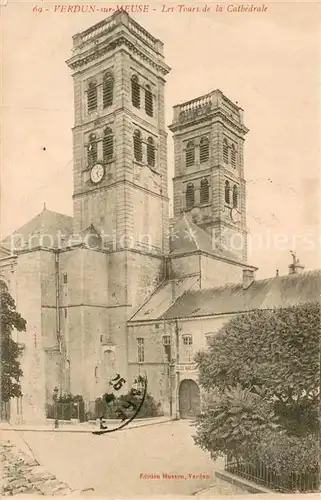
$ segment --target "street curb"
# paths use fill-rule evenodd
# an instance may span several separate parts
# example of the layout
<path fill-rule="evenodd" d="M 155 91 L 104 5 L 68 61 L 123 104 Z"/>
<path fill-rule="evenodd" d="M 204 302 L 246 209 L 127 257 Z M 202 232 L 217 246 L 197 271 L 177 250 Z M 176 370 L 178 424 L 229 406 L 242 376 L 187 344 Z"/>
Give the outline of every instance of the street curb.
<path fill-rule="evenodd" d="M 45 429 L 41 429 L 27 428 L 11 425 L 7 427 L 0 425 L 0 431 L 4 432 L 7 431 L 30 432 L 40 432 L 63 433 L 87 433 L 91 434 L 96 431 L 100 429 L 98 427 L 91 429 L 69 429 L 62 426 L 56 429 L 55 428 Z M 178 420 L 175 418 L 169 418 L 162 421 L 155 422 L 151 421 L 147 422 L 146 421 L 140 424 L 136 425 L 128 425 L 120 430 L 126 430 L 148 426 L 155 425 L 159 425 L 173 421 Z M 118 429 L 116 427 L 115 431 Z"/>

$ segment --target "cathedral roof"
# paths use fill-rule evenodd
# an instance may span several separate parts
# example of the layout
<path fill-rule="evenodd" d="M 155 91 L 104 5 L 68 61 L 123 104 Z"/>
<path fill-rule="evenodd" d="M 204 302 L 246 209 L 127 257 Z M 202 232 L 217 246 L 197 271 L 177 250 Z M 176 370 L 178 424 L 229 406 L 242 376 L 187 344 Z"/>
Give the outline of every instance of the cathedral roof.
<path fill-rule="evenodd" d="M 240 262 L 240 257 L 236 254 L 226 249 L 219 248 L 217 245 L 213 249 L 213 242 L 211 237 L 208 233 L 191 221 L 185 213 L 184 213 L 181 218 L 177 220 L 171 228 L 170 237 L 170 252 L 171 256 L 199 251 L 212 254 L 218 257 L 225 258 L 234 261 Z"/>
<path fill-rule="evenodd" d="M 9 235 L 2 241 L 2 245 L 7 248 L 13 250 L 19 250 L 23 248 L 34 248 L 39 246 L 52 247 L 58 247 L 61 238 L 70 236 L 72 232 L 72 222 L 73 218 L 70 216 L 48 210 L 45 206 L 42 212 L 41 212 L 32 219 Z"/>
<path fill-rule="evenodd" d="M 163 320 L 237 313 L 258 309 L 268 309 L 292 306 L 307 302 L 320 300 L 321 290 L 321 270 L 315 270 L 300 273 L 254 281 L 248 288 L 243 289 L 243 283 L 229 284 L 222 286 L 199 290 L 187 290 L 183 293 L 165 310 L 149 308 L 150 301 L 144 305 L 145 317 L 141 314 L 131 319 L 136 321 L 149 320 Z"/>

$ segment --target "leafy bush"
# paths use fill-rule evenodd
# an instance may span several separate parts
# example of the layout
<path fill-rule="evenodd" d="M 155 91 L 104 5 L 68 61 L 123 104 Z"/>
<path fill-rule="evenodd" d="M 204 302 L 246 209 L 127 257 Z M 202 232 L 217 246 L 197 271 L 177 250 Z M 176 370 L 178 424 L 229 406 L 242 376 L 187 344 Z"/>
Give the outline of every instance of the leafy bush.
<path fill-rule="evenodd" d="M 213 339 L 208 349 L 196 355 L 200 375 L 199 380 L 206 394 L 202 414 L 197 420 L 195 442 L 202 448 L 209 451 L 213 459 L 225 455 L 234 458 L 241 474 L 242 464 L 250 467 L 252 475 L 260 479 L 260 469 L 266 469 L 274 478 L 272 482 L 282 481 L 288 489 L 313 491 L 317 486 L 319 457 L 318 440 L 319 421 L 318 417 L 320 390 L 319 383 L 320 307 L 319 303 L 308 303 L 283 309 L 254 311 L 234 316 Z"/>
<path fill-rule="evenodd" d="M 198 418 L 196 423 L 197 431 L 195 441 L 202 449 L 210 451 L 211 456 L 214 460 L 220 456 L 227 454 L 231 454 L 235 457 L 250 453 L 256 442 L 258 432 L 266 431 L 278 428 L 275 415 L 268 403 L 257 394 L 252 393 L 250 390 L 238 386 L 234 389 L 226 390 L 224 393 L 214 392 L 206 397 L 203 403 L 202 412 Z"/>
<path fill-rule="evenodd" d="M 256 460 L 266 465 L 270 470 L 275 471 L 281 474 L 304 474 L 308 472 L 317 472 L 320 458 L 320 451 L 318 442 L 313 434 L 306 436 L 302 438 L 294 436 L 289 436 L 285 433 L 275 432 L 271 431 L 269 432 L 261 433 L 255 447 L 252 451 L 251 456 L 252 461 Z"/>
<path fill-rule="evenodd" d="M 260 390 L 262 397 L 271 403 L 283 426 L 290 435 L 302 435 L 311 433 L 318 428 L 319 380 L 320 305 L 318 303 L 308 303 L 285 309 L 259 310 L 237 315 L 228 322 L 213 339 L 207 351 L 198 353 L 196 358 L 199 368 L 201 385 L 205 390 L 216 389 L 221 391 L 239 384 L 243 389 Z"/>
<path fill-rule="evenodd" d="M 119 396 L 119 397 L 112 400 L 106 404 L 102 398 L 97 398 L 95 402 L 96 409 L 95 407 L 96 418 L 102 415 L 108 419 L 120 419 L 119 410 L 121 409 L 130 416 L 135 412 L 132 410 L 128 410 L 128 412 L 123 408 L 127 406 L 126 403 L 131 402 L 137 407 L 139 406 L 141 401 L 141 397 L 134 394 L 131 389 L 128 394 Z M 162 416 L 161 407 L 161 403 L 157 403 L 153 397 L 153 396 L 147 393 L 143 404 L 136 418 L 144 418 Z"/>
<path fill-rule="evenodd" d="M 56 418 L 56 411 L 57 413 L 57 419 L 64 420 L 79 419 L 82 423 L 85 419 L 85 406 L 84 401 L 82 396 L 80 395 L 73 396 L 72 394 L 68 393 L 60 396 L 57 399 L 56 408 L 54 403 L 46 405 L 46 417 L 52 419 Z"/>

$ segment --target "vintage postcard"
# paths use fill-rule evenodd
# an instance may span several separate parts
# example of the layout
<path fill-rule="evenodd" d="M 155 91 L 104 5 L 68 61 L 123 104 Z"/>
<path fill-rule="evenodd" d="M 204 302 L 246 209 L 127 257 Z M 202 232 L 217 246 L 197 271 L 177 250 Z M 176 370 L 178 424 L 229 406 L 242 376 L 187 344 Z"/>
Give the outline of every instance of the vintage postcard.
<path fill-rule="evenodd" d="M 1 218 L 0 222 L 1 496 L 86 496 L 112 498 L 192 497 L 205 498 L 258 494 L 320 494 L 320 301 L 321 285 L 320 246 L 320 87 L 320 5 L 316 2 L 220 2 L 152 0 L 146 3 L 104 1 L 1 0 Z"/>

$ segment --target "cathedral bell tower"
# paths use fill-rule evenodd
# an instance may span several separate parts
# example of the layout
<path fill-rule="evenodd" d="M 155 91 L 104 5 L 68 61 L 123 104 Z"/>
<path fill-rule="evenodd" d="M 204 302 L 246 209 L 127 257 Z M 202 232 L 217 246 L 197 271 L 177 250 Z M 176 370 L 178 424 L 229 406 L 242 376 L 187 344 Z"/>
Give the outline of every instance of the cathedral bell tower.
<path fill-rule="evenodd" d="M 152 36 L 123 11 L 119 11 L 73 38 L 73 56 L 66 62 L 73 72 L 75 120 L 73 131 L 74 165 L 74 232 L 79 233 L 92 226 L 103 236 L 105 247 L 114 249 L 123 248 L 148 249 L 160 254 L 167 250 L 163 235 L 167 228 L 168 220 L 166 141 L 164 114 L 164 78 L 170 69 L 164 62 L 163 43 Z"/>
<path fill-rule="evenodd" d="M 174 107 L 174 117 L 170 129 L 173 133 L 174 140 L 175 170 L 173 182 L 174 188 L 174 218 L 179 218 L 185 211 L 194 222 L 210 234 L 212 238 L 213 250 L 218 247 L 234 254 L 246 264 L 247 259 L 246 198 L 246 189 L 244 176 L 243 153 L 244 137 L 248 130 L 243 123 L 243 110 L 231 101 L 218 89 L 208 94 Z"/>
<path fill-rule="evenodd" d="M 164 278 L 164 254 L 168 253 L 168 219 L 167 138 L 164 113 L 164 96 L 165 76 L 171 70 L 164 62 L 163 43 L 151 35 L 125 12 L 117 11 L 113 15 L 73 37 L 73 55 L 67 62 L 73 73 L 75 119 L 73 130 L 73 175 L 74 235 L 82 235 L 80 249 L 70 253 L 70 268 L 77 281 L 75 289 L 79 290 L 77 317 L 79 324 L 70 334 L 73 364 L 82 363 L 83 388 L 80 384 L 80 377 L 74 378 L 74 392 L 87 394 L 87 399 L 93 398 L 99 384 L 105 383 L 111 371 L 122 374 L 128 382 L 130 376 L 127 322 L 136 308 L 143 303 Z M 76 348 L 81 344 L 81 358 Z M 88 245 L 88 233 L 92 236 Z"/>

